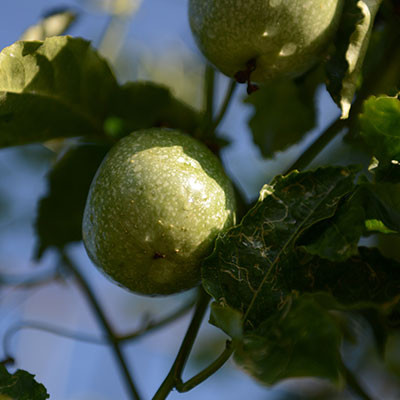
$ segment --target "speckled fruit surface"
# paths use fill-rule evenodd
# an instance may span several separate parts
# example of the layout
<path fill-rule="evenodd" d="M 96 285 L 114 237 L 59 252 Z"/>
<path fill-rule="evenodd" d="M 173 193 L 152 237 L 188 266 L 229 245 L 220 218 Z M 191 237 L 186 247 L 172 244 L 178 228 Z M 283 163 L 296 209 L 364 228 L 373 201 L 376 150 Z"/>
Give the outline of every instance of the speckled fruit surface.
<path fill-rule="evenodd" d="M 344 0 L 189 0 L 189 18 L 192 31 L 199 47 L 208 60 L 216 66 L 223 73 L 232 77 L 239 71 L 246 70 L 246 65 L 251 59 L 256 61 L 256 69 L 251 76 L 252 81 L 264 82 L 277 77 L 299 75 L 311 67 L 319 58 L 329 43 L 336 29 Z"/>
<path fill-rule="evenodd" d="M 91 186 L 84 214 L 83 225 L 83 238 L 86 249 L 93 262 L 112 280 L 134 292 L 151 295 L 160 295 L 173 293 L 193 287 L 200 281 L 200 261 L 211 252 L 214 239 L 221 230 L 235 223 L 235 205 L 233 188 L 218 159 L 202 143 L 178 131 L 156 128 L 132 133 L 117 143 L 108 154 L 99 168 Z"/>

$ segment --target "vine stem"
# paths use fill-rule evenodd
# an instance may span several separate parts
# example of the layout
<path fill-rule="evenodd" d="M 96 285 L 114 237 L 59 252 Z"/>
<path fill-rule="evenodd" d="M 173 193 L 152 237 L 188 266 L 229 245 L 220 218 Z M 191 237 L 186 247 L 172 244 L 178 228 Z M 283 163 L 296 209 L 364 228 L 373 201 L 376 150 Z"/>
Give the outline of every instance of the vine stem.
<path fill-rule="evenodd" d="M 177 383 L 181 380 L 181 376 L 193 346 L 203 319 L 208 307 L 210 299 L 209 295 L 201 288 L 199 290 L 199 296 L 193 316 L 183 340 L 176 358 L 167 376 L 161 385 L 152 400 L 162 400 L 166 399 L 170 392 L 175 388 Z"/>
<path fill-rule="evenodd" d="M 207 64 L 205 69 L 204 86 L 204 111 L 203 132 L 207 132 L 208 128 L 212 124 L 214 112 L 214 99 L 215 77 L 215 71 L 211 65 Z"/>
<path fill-rule="evenodd" d="M 177 319 L 186 314 L 189 310 L 193 308 L 195 301 L 191 300 L 175 311 L 165 317 L 157 321 L 148 323 L 144 327 L 140 328 L 133 332 L 117 337 L 117 341 L 121 342 L 126 341 L 131 341 L 143 336 L 145 334 L 160 329 L 166 325 L 177 320 Z"/>
<path fill-rule="evenodd" d="M 398 66 L 398 57 L 392 55 L 399 55 L 398 50 L 398 46 L 399 34 L 394 32 L 398 29 L 390 27 L 387 34 L 389 42 L 386 49 L 378 64 L 368 75 L 351 108 L 349 119 L 344 119 L 338 118 L 320 134 L 320 135 L 295 161 L 286 171 L 285 175 L 294 169 L 301 170 L 308 166 L 319 154 L 343 129 L 352 127 L 356 121 L 366 99 L 371 95 L 381 91 L 386 92 L 388 85 L 388 75 L 393 79 L 393 71 L 395 71 L 394 76 L 397 76 Z"/>
<path fill-rule="evenodd" d="M 231 103 L 231 100 L 234 94 L 237 87 L 237 83 L 236 81 L 232 79 L 230 83 L 224 99 L 220 110 L 218 114 L 214 120 L 211 126 L 209 135 L 210 134 L 211 135 L 214 133 L 216 129 L 223 119 Z"/>
<path fill-rule="evenodd" d="M 224 350 L 218 358 L 211 364 L 202 371 L 190 379 L 186 382 L 182 382 L 179 378 L 176 387 L 179 392 L 185 392 L 189 391 L 200 384 L 207 379 L 223 366 L 226 362 L 231 356 L 235 348 L 235 346 L 231 341 L 227 341 L 226 346 Z"/>
<path fill-rule="evenodd" d="M 81 273 L 78 268 L 64 250 L 60 254 L 63 262 L 74 275 L 82 291 L 85 295 L 92 309 L 104 331 L 117 361 L 126 386 L 129 391 L 130 395 L 133 400 L 141 400 L 141 398 L 129 370 L 128 366 L 121 348 L 121 343 L 117 341 L 117 337 L 111 325 L 107 319 L 94 293 Z"/>
<path fill-rule="evenodd" d="M 283 175 L 286 175 L 293 170 L 301 170 L 308 166 L 315 158 L 336 136 L 340 132 L 346 127 L 348 121 L 338 118 L 312 143 L 286 171 Z"/>

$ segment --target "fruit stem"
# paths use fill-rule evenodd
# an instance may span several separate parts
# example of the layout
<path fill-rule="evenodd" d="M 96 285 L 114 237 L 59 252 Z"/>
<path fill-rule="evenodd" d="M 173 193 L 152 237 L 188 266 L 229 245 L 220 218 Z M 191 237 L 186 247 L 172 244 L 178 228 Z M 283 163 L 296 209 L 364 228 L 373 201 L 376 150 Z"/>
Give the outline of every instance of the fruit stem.
<path fill-rule="evenodd" d="M 126 386 L 130 393 L 131 400 L 141 400 L 141 398 L 131 375 L 129 371 L 128 366 L 121 348 L 121 343 L 118 342 L 117 337 L 111 325 L 107 319 L 94 293 L 81 273 L 78 268 L 65 251 L 61 251 L 60 254 L 62 262 L 74 275 L 80 288 L 85 295 L 92 309 L 104 331 L 106 334 L 107 339 L 114 353 L 114 355 L 117 361 Z"/>
<path fill-rule="evenodd" d="M 210 300 L 210 296 L 201 288 L 199 290 L 199 296 L 193 316 L 187 331 L 183 340 L 176 358 L 167 376 L 161 385 L 152 400 L 165 400 L 169 394 L 176 386 L 179 381 L 181 381 L 181 376 L 189 356 L 192 349 L 203 319 L 208 307 L 208 304 Z"/>
<path fill-rule="evenodd" d="M 234 344 L 229 339 L 226 343 L 226 347 L 219 357 L 211 364 L 186 382 L 183 382 L 179 379 L 176 385 L 176 388 L 180 393 L 189 391 L 203 382 L 211 376 L 225 364 L 231 356 L 235 348 Z"/>

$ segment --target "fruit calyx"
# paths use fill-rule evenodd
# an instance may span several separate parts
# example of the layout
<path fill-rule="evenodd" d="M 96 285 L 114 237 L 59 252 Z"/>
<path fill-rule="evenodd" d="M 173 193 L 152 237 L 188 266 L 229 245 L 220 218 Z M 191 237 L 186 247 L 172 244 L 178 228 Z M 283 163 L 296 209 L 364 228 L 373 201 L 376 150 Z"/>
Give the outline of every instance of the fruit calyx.
<path fill-rule="evenodd" d="M 246 64 L 246 69 L 244 70 L 238 71 L 234 76 L 235 80 L 239 83 L 244 84 L 242 83 L 247 83 L 247 92 L 249 95 L 259 89 L 259 86 L 255 84 L 251 83 L 251 75 L 256 69 L 256 59 L 254 58 L 249 60 Z"/>

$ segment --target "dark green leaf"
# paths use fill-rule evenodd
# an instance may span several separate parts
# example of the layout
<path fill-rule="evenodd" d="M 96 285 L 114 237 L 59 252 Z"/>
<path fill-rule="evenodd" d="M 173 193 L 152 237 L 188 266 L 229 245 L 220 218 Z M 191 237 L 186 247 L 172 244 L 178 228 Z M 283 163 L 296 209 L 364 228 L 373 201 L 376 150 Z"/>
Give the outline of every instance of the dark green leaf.
<path fill-rule="evenodd" d="M 47 248 L 53 246 L 61 248 L 70 242 L 82 240 L 82 218 L 87 196 L 91 182 L 98 168 L 108 149 L 106 146 L 92 145 L 87 144 L 75 147 L 68 151 L 56 164 L 48 177 L 49 187 L 48 194 L 40 200 L 36 225 L 36 230 L 38 235 L 39 241 L 37 246 L 36 257 L 40 258 Z"/>
<path fill-rule="evenodd" d="M 280 302 L 292 289 L 292 277 L 297 271 L 298 266 L 294 257 L 294 244 L 301 233 L 315 224 L 334 215 L 340 199 L 353 189 L 354 170 L 350 169 L 330 167 L 302 173 L 294 172 L 285 177 L 277 177 L 271 186 L 267 185 L 263 188 L 259 201 L 242 220 L 241 224 L 233 228 L 217 239 L 215 251 L 203 264 L 203 284 L 208 292 L 222 305 L 227 305 L 243 314 L 247 330 L 255 328 L 268 316 L 276 311 Z"/>
<path fill-rule="evenodd" d="M 242 314 L 238 311 L 232 308 L 225 306 L 223 306 L 215 302 L 211 303 L 210 323 L 219 327 L 232 338 L 241 338 L 243 333 L 242 324 Z"/>
<path fill-rule="evenodd" d="M 377 183 L 375 184 L 366 184 L 362 186 L 366 189 L 367 202 L 366 206 L 367 220 L 376 220 L 381 221 L 386 228 L 393 231 L 400 232 L 400 184 L 384 183 Z"/>
<path fill-rule="evenodd" d="M 335 52 L 327 65 L 328 83 L 328 90 L 335 101 L 341 109 L 343 119 L 348 117 L 352 102 L 360 76 L 361 69 L 368 46 L 371 33 L 375 17 L 382 0 L 345 0 L 343 14 L 339 27 L 339 31 L 335 43 L 337 47 Z"/>
<path fill-rule="evenodd" d="M 316 257 L 311 258 L 306 255 L 302 261 L 301 257 L 297 259 L 297 268 L 291 277 L 290 288 L 302 292 L 329 292 L 341 305 L 352 308 L 356 308 L 368 306 L 375 307 L 379 305 L 393 302 L 400 292 L 400 264 L 393 260 L 383 257 L 377 249 L 361 247 L 357 250 L 359 254 L 340 263 L 334 262 Z"/>
<path fill-rule="evenodd" d="M 18 42 L 0 52 L 0 147 L 42 141 L 54 138 L 74 136 L 102 135 L 104 120 L 109 109 L 112 96 L 117 87 L 117 83 L 107 63 L 90 47 L 90 43 L 82 39 L 65 36 L 48 38 L 43 42 Z"/>
<path fill-rule="evenodd" d="M 263 383 L 271 385 L 285 378 L 312 376 L 330 379 L 332 381 L 338 383 L 340 379 L 340 355 L 339 348 L 341 341 L 341 333 L 331 315 L 309 296 L 297 298 L 288 297 L 282 312 L 275 314 L 269 318 L 255 331 L 247 334 L 235 354 L 235 361 L 247 372 Z"/>
<path fill-rule="evenodd" d="M 46 388 L 42 384 L 38 383 L 34 380 L 34 376 L 23 370 L 17 370 L 14 374 L 10 374 L 4 366 L 0 364 L 0 396 L 6 400 L 44 400 L 50 397 L 47 393 Z"/>
<path fill-rule="evenodd" d="M 374 175 L 375 182 L 400 183 L 400 164 L 398 160 L 391 160 L 390 162 L 384 163 L 379 163 L 379 166 L 371 171 Z"/>
<path fill-rule="evenodd" d="M 260 149 L 264 157 L 271 157 L 278 151 L 282 151 L 301 140 L 303 136 L 315 126 L 315 92 L 322 79 L 321 69 L 317 69 L 307 75 L 300 80 L 295 81 L 291 80 L 281 80 L 272 82 L 265 86 L 245 99 L 245 103 L 253 105 L 254 113 L 249 121 L 249 125 L 253 135 L 253 141 Z"/>
<path fill-rule="evenodd" d="M 149 82 L 130 82 L 121 87 L 115 94 L 110 111 L 110 118 L 107 122 L 109 127 L 108 132 L 115 137 L 121 137 L 128 134 L 133 131 L 156 126 L 180 129 L 189 133 L 193 133 L 199 124 L 200 118 L 200 114 L 188 105 L 173 97 L 168 88 Z"/>
<path fill-rule="evenodd" d="M 396 97 L 391 97 L 383 96 L 377 97 L 373 96 L 364 102 L 363 112 L 360 116 L 360 133 L 369 147 L 372 155 L 378 158 L 379 162 L 389 162 L 400 154 L 400 100 Z"/>
<path fill-rule="evenodd" d="M 343 261 L 357 253 L 358 243 L 365 229 L 365 215 L 363 199 L 358 191 L 342 204 L 341 204 L 334 216 L 312 227 L 300 240 L 304 250 L 311 254 L 334 261 Z"/>

